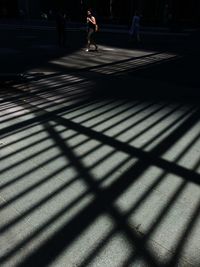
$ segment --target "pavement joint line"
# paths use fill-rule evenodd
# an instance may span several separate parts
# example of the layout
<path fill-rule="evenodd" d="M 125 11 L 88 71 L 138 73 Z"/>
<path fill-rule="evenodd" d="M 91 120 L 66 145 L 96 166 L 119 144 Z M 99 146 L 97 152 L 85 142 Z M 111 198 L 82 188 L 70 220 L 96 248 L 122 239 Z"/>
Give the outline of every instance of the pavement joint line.
<path fill-rule="evenodd" d="M 5 198 L 3 198 L 0 194 L 0 198 L 5 204 L 7 202 Z"/>

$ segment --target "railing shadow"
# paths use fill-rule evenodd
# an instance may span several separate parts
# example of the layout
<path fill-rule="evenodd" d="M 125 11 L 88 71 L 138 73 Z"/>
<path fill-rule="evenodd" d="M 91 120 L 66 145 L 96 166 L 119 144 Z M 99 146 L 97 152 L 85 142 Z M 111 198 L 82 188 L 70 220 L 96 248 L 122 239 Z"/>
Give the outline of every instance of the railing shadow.
<path fill-rule="evenodd" d="M 20 85 L 13 84 L 17 94 L 3 98 L 0 104 L 2 125 L 0 130 L 3 168 L 1 169 L 0 194 L 0 211 L 5 217 L 0 226 L 0 232 L 5 241 L 10 240 L 0 256 L 1 265 L 30 266 L 41 266 L 67 264 L 67 266 L 86 266 L 99 263 L 104 267 L 114 248 L 118 253 L 107 266 L 128 266 L 139 263 L 149 266 L 176 266 L 181 263 L 199 266 L 199 257 L 191 258 L 199 248 L 196 244 L 194 253 L 190 248 L 189 253 L 184 253 L 190 238 L 197 243 L 192 231 L 197 231 L 199 218 L 199 155 L 194 153 L 192 165 L 186 160 L 199 144 L 199 128 L 200 110 L 195 100 L 187 99 L 179 99 L 170 92 L 162 97 L 158 93 L 161 84 L 157 84 L 155 92 L 145 95 L 150 81 L 138 82 L 124 86 L 127 77 L 122 76 L 133 68 L 130 64 L 130 60 L 89 68 L 69 74 L 61 73 L 30 77 L 28 90 L 23 90 Z M 150 60 L 151 64 L 143 65 L 150 68 L 155 64 Z M 18 228 L 24 227 L 24 236 Z"/>

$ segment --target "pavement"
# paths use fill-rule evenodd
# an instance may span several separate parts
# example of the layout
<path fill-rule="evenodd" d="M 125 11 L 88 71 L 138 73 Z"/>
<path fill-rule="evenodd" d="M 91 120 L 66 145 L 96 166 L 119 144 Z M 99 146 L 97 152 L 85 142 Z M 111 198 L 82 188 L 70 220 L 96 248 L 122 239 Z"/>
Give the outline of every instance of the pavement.
<path fill-rule="evenodd" d="M 99 52 L 86 53 L 84 49 L 85 32 L 68 32 L 69 47 L 60 49 L 56 43 L 56 36 L 54 32 L 25 29 L 26 30 L 1 28 L 2 41 L 0 45 L 1 61 L 0 67 L 1 73 L 0 108 L 1 112 L 0 145 L 1 164 L 0 175 L 0 267 L 33 266 L 73 267 L 77 266 L 124 267 L 145 267 L 200 266 L 200 241 L 199 237 L 200 223 L 200 137 L 199 80 L 198 71 L 199 55 L 198 51 L 199 37 L 195 35 L 162 37 L 158 34 L 154 37 L 143 36 L 143 42 L 137 47 L 118 33 L 102 33 L 98 35 Z"/>

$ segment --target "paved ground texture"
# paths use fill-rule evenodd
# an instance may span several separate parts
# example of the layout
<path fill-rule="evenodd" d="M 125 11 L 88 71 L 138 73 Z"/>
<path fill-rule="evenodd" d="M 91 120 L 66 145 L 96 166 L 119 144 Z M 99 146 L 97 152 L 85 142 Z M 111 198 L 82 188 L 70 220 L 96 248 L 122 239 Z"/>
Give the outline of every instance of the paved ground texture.
<path fill-rule="evenodd" d="M 145 267 L 200 266 L 200 131 L 199 84 L 196 67 L 198 54 L 187 46 L 178 50 L 173 46 L 168 49 L 160 49 L 152 41 L 141 47 L 134 47 L 113 45 L 113 38 L 104 36 L 98 53 L 85 53 L 81 42 L 69 50 L 60 50 L 52 43 L 32 43 L 25 49 L 17 45 L 4 43 L 0 48 L 5 69 L 10 70 L 10 74 L 2 71 L 0 98 L 0 154 L 1 158 L 0 177 L 0 266 L 5 267 L 39 266 L 68 267 L 82 266 L 119 267 Z M 11 75 L 23 70 L 24 77 Z M 16 51 L 23 54 L 20 65 L 20 58 Z M 25 54 L 30 60 L 28 65 Z M 174 45 L 178 42 L 173 39 Z"/>

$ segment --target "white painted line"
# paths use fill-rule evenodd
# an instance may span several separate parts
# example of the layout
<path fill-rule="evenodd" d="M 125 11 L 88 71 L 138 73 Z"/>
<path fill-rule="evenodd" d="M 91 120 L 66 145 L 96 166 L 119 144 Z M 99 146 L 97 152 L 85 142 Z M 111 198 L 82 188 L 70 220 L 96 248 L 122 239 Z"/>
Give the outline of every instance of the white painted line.
<path fill-rule="evenodd" d="M 102 48 L 101 49 L 101 50 L 106 51 L 116 51 L 116 49 L 112 48 L 104 47 Z"/>

